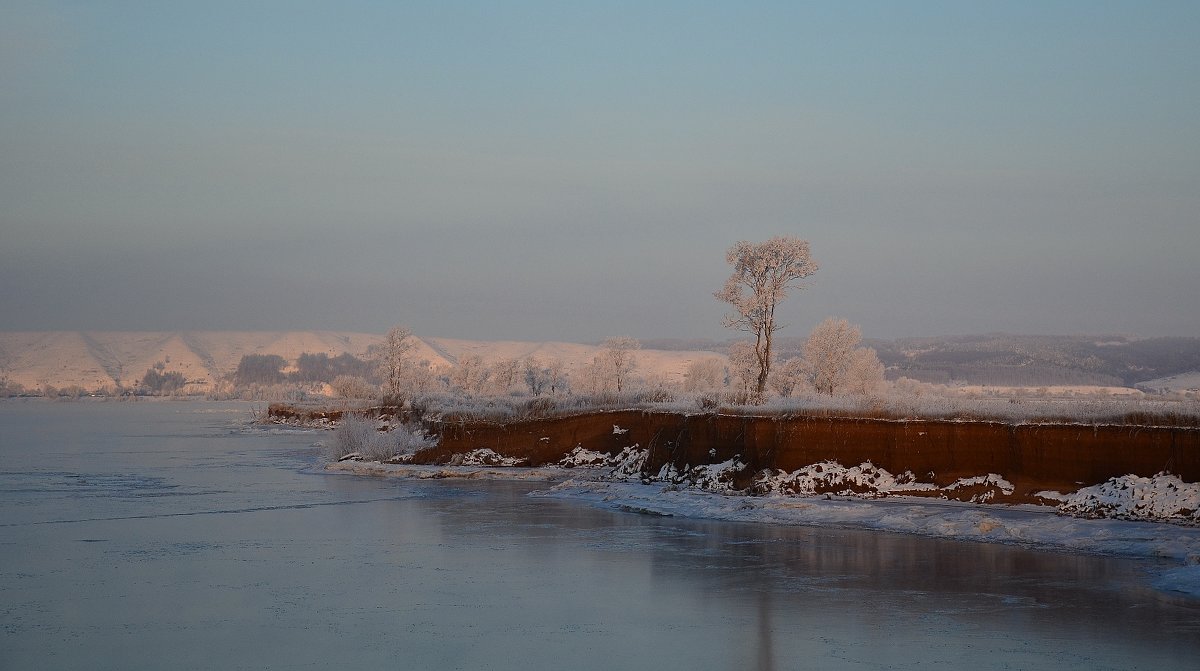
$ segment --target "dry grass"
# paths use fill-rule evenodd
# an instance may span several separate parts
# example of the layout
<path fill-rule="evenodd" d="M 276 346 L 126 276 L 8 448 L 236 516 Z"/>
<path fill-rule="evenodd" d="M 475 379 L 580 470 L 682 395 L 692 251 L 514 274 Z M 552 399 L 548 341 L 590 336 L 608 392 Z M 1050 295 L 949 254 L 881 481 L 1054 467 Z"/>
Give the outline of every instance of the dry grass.
<path fill-rule="evenodd" d="M 530 397 L 526 395 L 468 397 L 448 393 L 420 396 L 404 407 L 350 405 L 343 403 L 335 407 L 272 405 L 269 413 L 277 420 L 320 426 L 338 422 L 343 412 L 366 417 L 394 417 L 397 421 L 422 422 L 427 424 L 485 422 L 503 424 L 618 410 L 635 410 L 696 415 L 722 414 L 727 415 L 831 418 L 894 421 L 924 420 L 1018 424 L 1068 424 L 1200 428 L 1200 403 L 1193 401 L 1112 398 L 1098 399 L 1025 398 L 1020 400 L 939 396 L 904 396 L 840 397 L 814 396 L 779 399 L 757 406 L 734 404 L 729 397 L 718 398 L 711 394 L 675 394 L 664 400 L 662 395 L 636 392 L 622 394 L 550 396 Z"/>

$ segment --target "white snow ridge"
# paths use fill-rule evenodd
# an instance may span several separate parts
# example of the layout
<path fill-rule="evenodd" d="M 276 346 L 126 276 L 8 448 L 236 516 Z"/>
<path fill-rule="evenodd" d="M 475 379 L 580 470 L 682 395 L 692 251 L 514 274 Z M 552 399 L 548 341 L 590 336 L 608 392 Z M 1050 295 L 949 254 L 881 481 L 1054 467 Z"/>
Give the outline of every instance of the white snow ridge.
<path fill-rule="evenodd" d="M 1083 488 L 1072 494 L 1064 496 L 1059 509 L 1066 513 L 1082 517 L 1097 518 L 1105 517 L 1118 519 L 1168 521 L 1193 525 L 1200 524 L 1200 483 L 1186 483 L 1174 475 L 1159 473 L 1151 478 L 1129 475 L 1112 478 L 1102 484 Z"/>

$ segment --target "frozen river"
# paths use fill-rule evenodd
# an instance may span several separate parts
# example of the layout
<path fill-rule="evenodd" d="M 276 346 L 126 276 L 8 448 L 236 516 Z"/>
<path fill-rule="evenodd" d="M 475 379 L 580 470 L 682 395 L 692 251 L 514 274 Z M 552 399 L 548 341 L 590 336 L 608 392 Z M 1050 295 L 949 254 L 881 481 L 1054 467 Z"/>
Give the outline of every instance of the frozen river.
<path fill-rule="evenodd" d="M 485 669 L 1184 669 L 1200 660 L 1200 602 L 1150 588 L 1154 562 L 1034 551 L 1021 548 L 872 532 L 661 518 L 603 509 L 575 501 L 526 497 L 539 484 L 523 482 L 418 481 L 325 474 L 315 469 L 322 434 L 247 431 L 250 405 L 189 402 L 63 403 L 0 401 L 0 669 L 314 668 Z"/>

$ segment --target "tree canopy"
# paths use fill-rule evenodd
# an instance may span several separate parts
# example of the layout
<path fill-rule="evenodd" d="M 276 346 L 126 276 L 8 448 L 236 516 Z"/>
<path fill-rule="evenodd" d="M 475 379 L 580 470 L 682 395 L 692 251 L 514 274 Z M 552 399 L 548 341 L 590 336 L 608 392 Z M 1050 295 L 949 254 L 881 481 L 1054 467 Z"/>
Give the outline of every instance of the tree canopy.
<path fill-rule="evenodd" d="M 734 309 L 724 317 L 724 326 L 755 334 L 754 351 L 758 372 L 755 388 L 754 400 L 759 401 L 763 399 L 771 365 L 773 334 L 783 327 L 776 320 L 777 305 L 786 297 L 789 289 L 802 287 L 801 281 L 815 273 L 820 267 L 812 257 L 808 241 L 788 236 L 777 236 L 761 243 L 739 241 L 728 250 L 725 260 L 735 268 L 723 288 L 714 294 L 716 298 L 730 304 Z"/>

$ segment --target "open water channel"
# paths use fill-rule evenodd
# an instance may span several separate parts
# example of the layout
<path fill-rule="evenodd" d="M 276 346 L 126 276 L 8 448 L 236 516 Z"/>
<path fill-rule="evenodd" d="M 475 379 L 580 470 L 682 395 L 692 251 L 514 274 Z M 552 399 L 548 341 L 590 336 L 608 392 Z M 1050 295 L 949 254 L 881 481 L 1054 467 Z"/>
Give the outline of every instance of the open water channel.
<path fill-rule="evenodd" d="M 538 484 L 515 482 L 393 480 L 321 473 L 316 443 L 329 435 L 248 429 L 251 405 L 198 402 L 64 403 L 14 401 L 0 403 L 0 669 L 372 668 L 411 669 L 1193 669 L 1200 658 L 1200 602 L 1150 588 L 1151 562 L 1033 551 L 1020 548 L 871 532 L 651 517 L 524 495 Z"/>

